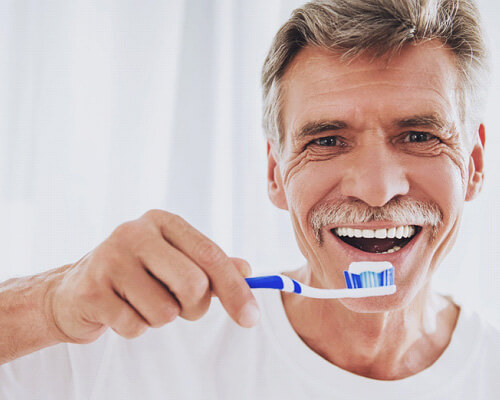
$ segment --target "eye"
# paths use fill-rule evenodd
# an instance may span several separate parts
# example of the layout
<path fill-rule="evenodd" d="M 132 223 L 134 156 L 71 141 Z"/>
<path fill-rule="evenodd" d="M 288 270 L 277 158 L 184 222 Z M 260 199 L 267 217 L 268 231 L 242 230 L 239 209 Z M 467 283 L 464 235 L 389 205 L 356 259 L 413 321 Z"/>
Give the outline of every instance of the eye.
<path fill-rule="evenodd" d="M 315 144 L 321 147 L 329 147 L 342 146 L 343 144 L 344 143 L 340 142 L 337 136 L 327 136 L 329 137 L 324 137 L 316 139 L 310 142 L 309 144 Z"/>
<path fill-rule="evenodd" d="M 403 140 L 404 143 L 417 143 L 431 141 L 429 140 L 435 139 L 439 140 L 437 137 L 427 132 L 424 132 L 412 131 L 407 133 Z"/>

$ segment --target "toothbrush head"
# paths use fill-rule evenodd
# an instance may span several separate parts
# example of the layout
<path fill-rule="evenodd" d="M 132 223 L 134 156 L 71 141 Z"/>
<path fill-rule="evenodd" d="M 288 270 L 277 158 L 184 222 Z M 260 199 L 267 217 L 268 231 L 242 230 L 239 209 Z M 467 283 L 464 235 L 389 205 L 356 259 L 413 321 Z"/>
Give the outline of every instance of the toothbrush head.
<path fill-rule="evenodd" d="M 346 283 L 348 289 L 369 288 L 381 287 L 394 285 L 394 266 L 388 261 L 376 262 L 363 261 L 361 262 L 352 262 L 349 266 L 348 271 L 344 271 L 344 276 Z"/>

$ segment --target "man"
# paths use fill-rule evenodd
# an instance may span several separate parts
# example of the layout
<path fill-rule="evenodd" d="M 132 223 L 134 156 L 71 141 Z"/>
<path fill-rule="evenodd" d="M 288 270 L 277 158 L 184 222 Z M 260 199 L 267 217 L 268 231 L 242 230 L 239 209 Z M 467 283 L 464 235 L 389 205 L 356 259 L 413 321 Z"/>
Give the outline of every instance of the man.
<path fill-rule="evenodd" d="M 476 6 L 470 1 L 333 0 L 312 2 L 297 10 L 277 34 L 263 68 L 264 124 L 268 141 L 268 185 L 271 202 L 290 213 L 298 244 L 308 263 L 302 268 L 285 274 L 314 287 L 337 288 L 344 287 L 342 272 L 352 262 L 386 260 L 394 264 L 397 293 L 388 296 L 337 300 L 318 300 L 272 291 L 250 291 L 243 278 L 250 273 L 247 261 L 230 257 L 179 216 L 153 209 L 137 219 L 120 225 L 102 244 L 75 263 L 31 277 L 8 280 L 1 286 L 0 393 L 4 398 L 96 399 L 113 398 L 278 398 L 491 399 L 500 396 L 497 362 L 500 356 L 500 333 L 464 307 L 430 290 L 432 275 L 455 241 L 465 201 L 474 199 L 482 187 L 485 129 L 481 122 L 481 90 L 486 81 L 485 53 Z M 213 294 L 220 300 L 209 307 Z"/>

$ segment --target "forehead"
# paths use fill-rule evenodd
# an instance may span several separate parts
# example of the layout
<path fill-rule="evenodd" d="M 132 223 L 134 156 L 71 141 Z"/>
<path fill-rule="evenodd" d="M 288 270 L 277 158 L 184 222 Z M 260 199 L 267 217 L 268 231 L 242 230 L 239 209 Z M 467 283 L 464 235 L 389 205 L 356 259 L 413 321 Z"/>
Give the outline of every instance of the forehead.
<path fill-rule="evenodd" d="M 329 50 L 315 47 L 306 47 L 297 54 L 286 70 L 281 81 L 282 99 L 282 119 L 285 132 L 292 134 L 303 124 L 311 121 L 325 119 L 337 119 L 348 120 L 350 125 L 358 124 L 360 128 L 375 122 L 381 123 L 419 113 L 438 114 L 445 119 L 454 118 L 456 113 L 456 93 L 457 73 L 454 56 L 451 50 L 438 41 L 429 41 L 425 43 L 405 46 L 400 53 L 390 59 L 386 56 L 372 59 L 370 55 L 364 55 L 354 59 L 349 63 L 340 61 L 340 57 Z"/>

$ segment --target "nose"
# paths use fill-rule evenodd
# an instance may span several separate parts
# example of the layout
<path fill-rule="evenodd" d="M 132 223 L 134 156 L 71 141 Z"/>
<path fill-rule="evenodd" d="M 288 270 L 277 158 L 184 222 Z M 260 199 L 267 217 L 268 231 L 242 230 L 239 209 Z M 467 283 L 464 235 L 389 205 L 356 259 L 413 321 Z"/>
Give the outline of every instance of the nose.
<path fill-rule="evenodd" d="M 357 149 L 350 154 L 350 160 L 346 168 L 341 184 L 341 191 L 344 196 L 354 197 L 373 207 L 380 207 L 384 205 L 394 197 L 407 194 L 409 190 L 409 184 L 404 166 L 397 156 L 388 149 L 386 144 L 373 144 L 370 146 L 366 145 Z"/>

